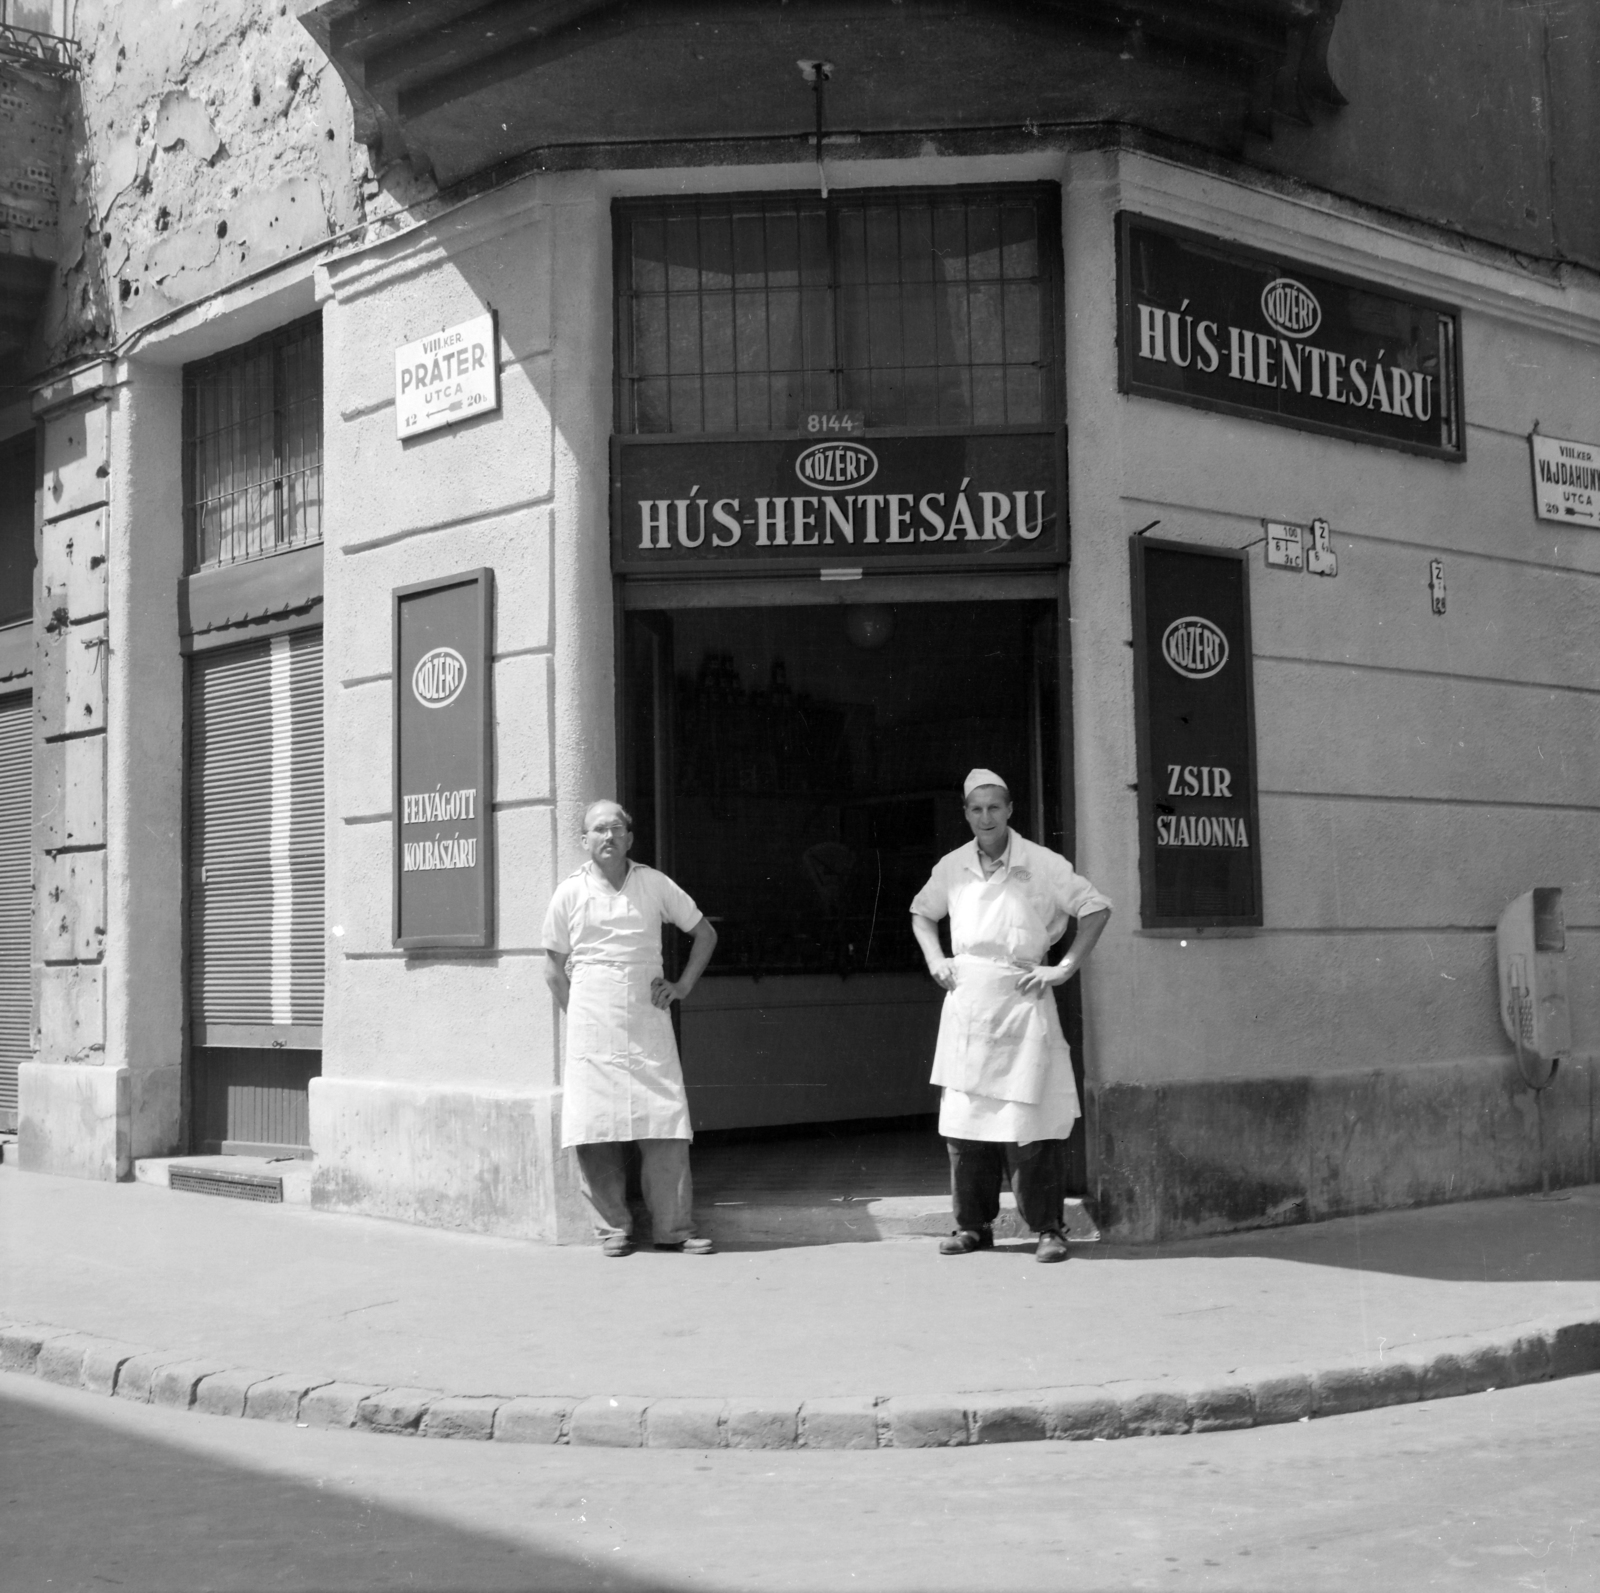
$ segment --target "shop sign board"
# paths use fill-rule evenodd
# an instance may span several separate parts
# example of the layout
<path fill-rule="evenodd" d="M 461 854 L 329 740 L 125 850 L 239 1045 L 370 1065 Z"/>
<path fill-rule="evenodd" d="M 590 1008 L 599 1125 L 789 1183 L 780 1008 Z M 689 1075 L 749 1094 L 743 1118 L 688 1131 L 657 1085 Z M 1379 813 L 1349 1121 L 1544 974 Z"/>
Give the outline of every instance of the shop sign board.
<path fill-rule="evenodd" d="M 493 571 L 484 568 L 393 589 L 393 941 L 404 949 L 488 947 L 493 944 L 492 702 L 491 688 Z"/>
<path fill-rule="evenodd" d="M 842 566 L 889 569 L 948 563 L 996 568 L 1058 562 L 1066 557 L 1064 435 L 1058 426 L 968 433 L 804 432 L 793 438 L 617 437 L 613 444 L 612 566 L 626 573 L 777 573 Z"/>
<path fill-rule="evenodd" d="M 1461 395 L 1459 311 L 1451 306 L 1310 267 L 1204 234 L 1125 212 L 1118 217 L 1119 385 L 1121 391 L 1455 461 L 1465 458 Z"/>
<path fill-rule="evenodd" d="M 1261 925 L 1262 907 L 1247 555 L 1241 551 L 1136 537 L 1131 539 L 1135 666 L 1142 924 L 1149 929 Z"/>
<path fill-rule="evenodd" d="M 418 436 L 499 409 L 500 401 L 496 313 L 492 311 L 401 347 L 395 350 L 396 436 L 402 439 Z"/>
<path fill-rule="evenodd" d="M 1530 438 L 1536 513 L 1539 518 L 1600 528 L 1600 445 L 1566 440 L 1534 433 Z"/>

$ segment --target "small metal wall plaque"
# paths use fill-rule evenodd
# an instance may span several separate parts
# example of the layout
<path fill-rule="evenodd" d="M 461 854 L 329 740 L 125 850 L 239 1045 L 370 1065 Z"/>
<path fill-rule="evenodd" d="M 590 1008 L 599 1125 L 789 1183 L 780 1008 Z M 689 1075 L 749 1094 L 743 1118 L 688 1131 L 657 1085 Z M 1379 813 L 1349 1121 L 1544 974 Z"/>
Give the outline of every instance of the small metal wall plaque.
<path fill-rule="evenodd" d="M 496 314 L 492 311 L 395 350 L 396 436 L 405 440 L 497 410 L 500 405 Z"/>
<path fill-rule="evenodd" d="M 1536 515 L 1541 519 L 1600 528 L 1600 445 L 1569 440 L 1533 433 L 1530 440 Z"/>

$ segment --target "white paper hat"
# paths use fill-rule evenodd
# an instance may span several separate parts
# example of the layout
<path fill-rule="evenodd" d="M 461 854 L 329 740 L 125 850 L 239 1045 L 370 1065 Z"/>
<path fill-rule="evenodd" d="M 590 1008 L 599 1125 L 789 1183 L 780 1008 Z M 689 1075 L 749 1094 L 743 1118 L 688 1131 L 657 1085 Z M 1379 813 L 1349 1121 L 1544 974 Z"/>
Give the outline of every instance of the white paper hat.
<path fill-rule="evenodd" d="M 1003 778 L 993 771 L 985 768 L 977 768 L 970 771 L 965 778 L 963 790 L 964 801 L 976 789 L 987 786 L 997 786 L 1009 793 L 1009 788 Z"/>

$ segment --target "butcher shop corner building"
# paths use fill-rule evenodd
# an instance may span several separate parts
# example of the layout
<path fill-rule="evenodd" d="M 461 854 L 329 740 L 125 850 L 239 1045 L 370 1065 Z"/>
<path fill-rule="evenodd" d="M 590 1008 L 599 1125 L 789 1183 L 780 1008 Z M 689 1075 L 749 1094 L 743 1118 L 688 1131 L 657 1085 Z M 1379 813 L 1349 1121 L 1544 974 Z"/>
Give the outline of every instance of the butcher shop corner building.
<path fill-rule="evenodd" d="M 615 793 L 635 816 L 635 856 L 670 870 L 719 928 L 717 957 L 679 1021 L 696 1127 L 733 1132 L 926 1115 L 938 998 L 909 932 L 908 903 L 936 857 L 964 839 L 959 780 L 975 764 L 1006 772 L 1022 833 L 1068 854 L 1116 908 L 1068 1014 L 1085 1097 L 1075 1174 L 1107 1235 L 1138 1241 L 1593 1180 L 1600 850 L 1600 554 L 1587 464 L 1548 467 L 1589 503 L 1564 521 L 1537 513 L 1534 438 L 1596 439 L 1600 298 L 1592 273 L 1542 271 L 1383 211 L 1109 130 L 1002 140 L 873 139 L 731 145 L 719 127 L 674 126 L 673 142 L 503 170 L 421 224 L 241 286 L 36 396 L 43 476 L 32 695 L 0 699 L 34 720 L 37 1048 L 17 1071 L 23 1165 L 111 1179 L 173 1151 L 311 1153 L 322 1207 L 553 1241 L 585 1233 L 561 1136 L 562 1026 L 544 982 L 539 926 L 553 886 L 577 864 L 585 803 Z M 1573 1043 L 1541 1103 L 1523 1081 L 1498 1009 L 1495 920 L 1531 886 L 1562 886 Z M 502 120 L 488 89 L 431 146 L 437 174 Z M 848 38 L 837 39 L 831 94 L 849 92 Z"/>

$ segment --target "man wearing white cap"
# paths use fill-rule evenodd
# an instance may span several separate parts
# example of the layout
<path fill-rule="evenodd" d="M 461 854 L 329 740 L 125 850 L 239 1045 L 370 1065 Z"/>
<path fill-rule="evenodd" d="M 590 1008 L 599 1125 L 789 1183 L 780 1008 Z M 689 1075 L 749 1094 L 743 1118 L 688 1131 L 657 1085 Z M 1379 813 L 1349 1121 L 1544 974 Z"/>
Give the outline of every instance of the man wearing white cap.
<path fill-rule="evenodd" d="M 966 1254 L 992 1245 L 1002 1180 L 1008 1171 L 1020 1216 L 1039 1236 L 1036 1261 L 1064 1261 L 1065 1142 L 1079 1113 L 1070 1053 L 1051 992 L 1079 971 L 1109 920 L 1111 903 L 1061 855 L 1028 841 L 1008 827 L 1013 808 L 1004 780 L 991 769 L 973 769 L 964 782 L 964 813 L 975 840 L 942 857 L 912 904 L 912 927 L 933 978 L 946 990 L 931 1082 L 943 1086 L 939 1124 L 951 1161 L 955 1231 L 939 1244 L 942 1255 Z M 1073 946 L 1057 965 L 1044 961 L 1074 915 L 1080 922 Z M 938 921 L 949 915 L 953 956 L 945 958 L 939 939 Z"/>

